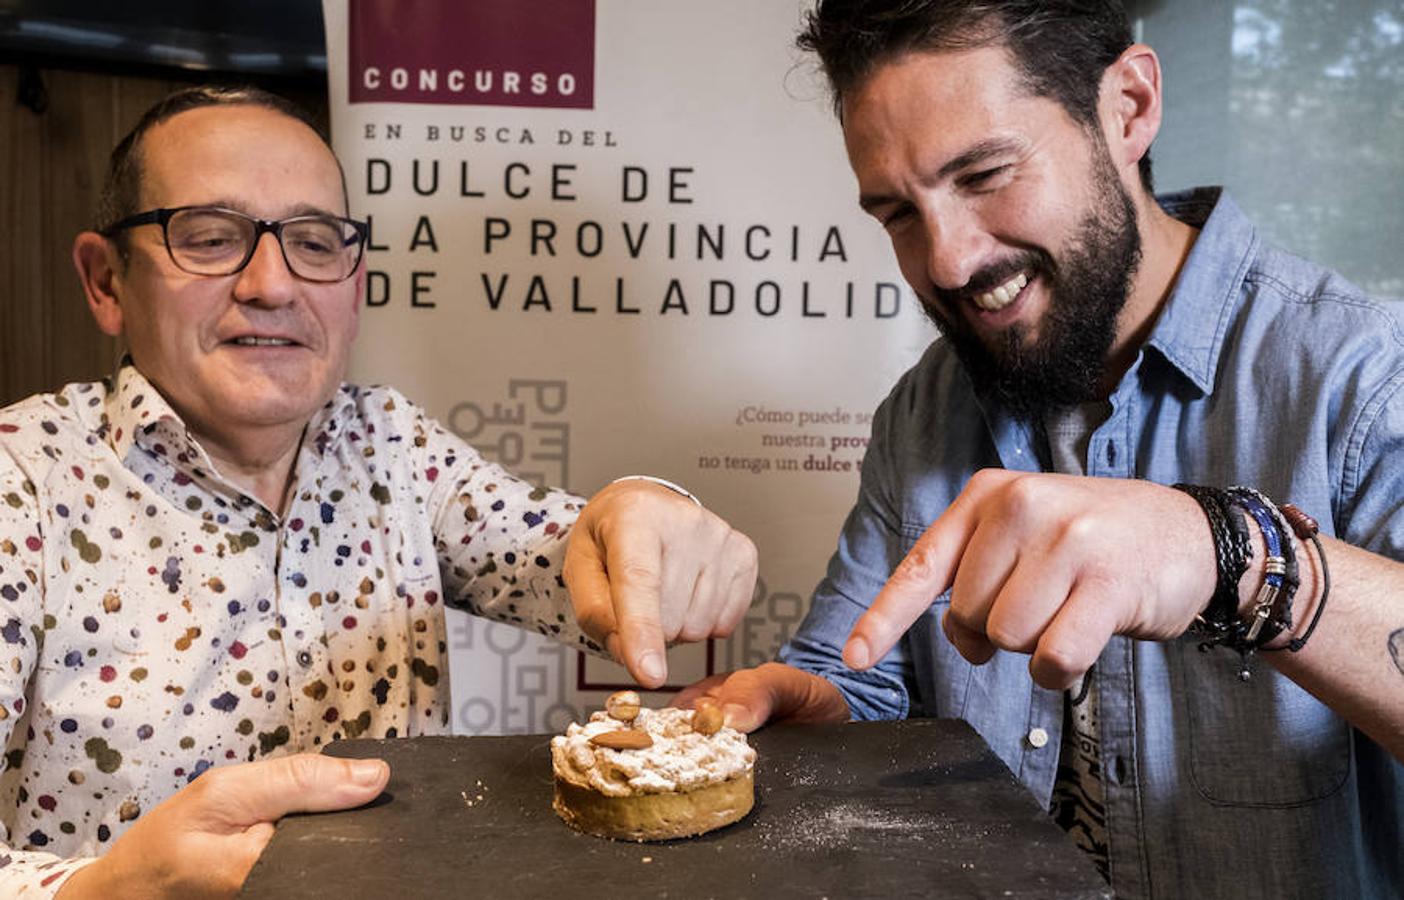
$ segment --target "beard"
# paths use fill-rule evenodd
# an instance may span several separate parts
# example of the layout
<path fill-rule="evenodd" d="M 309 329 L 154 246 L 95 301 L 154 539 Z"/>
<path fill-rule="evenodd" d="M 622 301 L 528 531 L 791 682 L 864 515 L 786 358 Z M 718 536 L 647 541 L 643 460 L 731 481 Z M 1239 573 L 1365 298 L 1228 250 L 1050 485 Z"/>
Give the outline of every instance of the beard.
<path fill-rule="evenodd" d="M 976 273 L 960 291 L 934 290 L 934 301 L 921 298 L 924 313 L 950 341 L 978 392 L 993 398 L 1017 418 L 1036 421 L 1049 411 L 1068 408 L 1099 398 L 1118 317 L 1127 300 L 1130 284 L 1141 259 L 1141 242 L 1134 205 L 1116 175 L 1100 136 L 1094 142 L 1093 176 L 1096 195 L 1093 206 L 1083 217 L 1069 246 L 1056 258 L 1043 249 L 1031 249 Z M 1036 339 L 1029 343 L 1025 325 L 1013 325 L 987 343 L 958 312 L 947 315 L 944 310 L 958 310 L 973 295 L 994 289 L 1022 271 L 1044 280 L 1051 296 Z"/>

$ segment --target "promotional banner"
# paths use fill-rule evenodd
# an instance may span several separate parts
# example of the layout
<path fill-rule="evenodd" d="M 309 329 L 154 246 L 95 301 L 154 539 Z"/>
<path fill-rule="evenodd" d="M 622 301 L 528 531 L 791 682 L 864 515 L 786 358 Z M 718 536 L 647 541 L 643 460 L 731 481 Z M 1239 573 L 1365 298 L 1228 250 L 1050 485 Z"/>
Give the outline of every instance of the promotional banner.
<path fill-rule="evenodd" d="M 368 286 L 351 378 L 396 386 L 484 454 L 535 482 L 563 486 L 587 496 L 621 474 L 648 473 L 680 482 L 757 542 L 762 565 L 753 605 L 732 639 L 671 649 L 668 693 L 709 673 L 765 662 L 798 625 L 853 500 L 872 410 L 934 335 L 897 269 L 882 229 L 857 209 L 857 190 L 817 65 L 792 47 L 806 5 L 796 2 L 653 0 L 330 0 L 325 4 L 334 144 L 347 172 L 352 214 L 372 221 Z M 623 669 L 510 627 L 450 612 L 454 730 L 461 733 L 559 731 L 629 679 Z"/>

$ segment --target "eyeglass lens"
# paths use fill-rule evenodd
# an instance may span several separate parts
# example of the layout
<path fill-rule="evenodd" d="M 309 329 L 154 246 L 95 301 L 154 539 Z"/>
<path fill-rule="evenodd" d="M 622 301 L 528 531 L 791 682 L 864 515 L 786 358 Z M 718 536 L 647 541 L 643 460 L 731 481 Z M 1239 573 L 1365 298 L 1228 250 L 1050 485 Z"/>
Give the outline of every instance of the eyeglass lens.
<path fill-rule="evenodd" d="M 173 260 L 183 269 L 193 274 L 212 275 L 232 274 L 245 264 L 257 231 L 256 223 L 249 218 L 221 210 L 193 209 L 180 211 L 170 218 L 165 232 Z M 279 234 L 283 253 L 294 274 L 312 281 L 337 281 L 349 276 L 359 261 L 360 238 L 352 226 L 332 218 L 309 216 L 284 220 Z"/>

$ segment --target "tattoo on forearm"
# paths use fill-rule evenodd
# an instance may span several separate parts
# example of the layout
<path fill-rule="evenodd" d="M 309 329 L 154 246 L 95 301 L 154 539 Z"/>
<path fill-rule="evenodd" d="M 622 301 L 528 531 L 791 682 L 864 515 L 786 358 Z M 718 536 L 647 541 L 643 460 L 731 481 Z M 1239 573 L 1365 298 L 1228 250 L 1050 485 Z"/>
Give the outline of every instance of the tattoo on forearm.
<path fill-rule="evenodd" d="M 1394 664 L 1400 673 L 1404 675 L 1404 627 L 1393 632 L 1390 636 L 1388 642 L 1388 648 Z"/>

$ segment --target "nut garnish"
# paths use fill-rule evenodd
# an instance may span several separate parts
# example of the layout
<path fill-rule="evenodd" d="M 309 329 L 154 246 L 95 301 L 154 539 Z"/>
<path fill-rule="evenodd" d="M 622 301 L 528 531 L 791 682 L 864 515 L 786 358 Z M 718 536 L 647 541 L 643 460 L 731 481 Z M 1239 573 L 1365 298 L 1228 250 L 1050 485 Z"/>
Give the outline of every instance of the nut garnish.
<path fill-rule="evenodd" d="M 590 738 L 590 743 L 597 746 L 618 750 L 631 749 L 645 749 L 652 746 L 653 742 L 651 736 L 645 731 L 631 729 L 603 732 Z"/>
<path fill-rule="evenodd" d="M 605 702 L 606 711 L 610 717 L 623 722 L 631 722 L 638 716 L 641 706 L 641 701 L 639 696 L 634 690 L 618 691 L 610 695 Z"/>
<path fill-rule="evenodd" d="M 708 698 L 698 699 L 692 718 L 691 724 L 694 731 L 704 735 L 712 735 L 719 731 L 724 723 L 724 715 L 721 708 L 715 701 Z"/>

